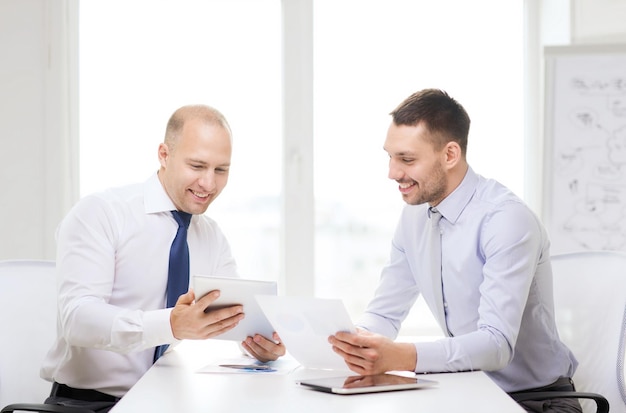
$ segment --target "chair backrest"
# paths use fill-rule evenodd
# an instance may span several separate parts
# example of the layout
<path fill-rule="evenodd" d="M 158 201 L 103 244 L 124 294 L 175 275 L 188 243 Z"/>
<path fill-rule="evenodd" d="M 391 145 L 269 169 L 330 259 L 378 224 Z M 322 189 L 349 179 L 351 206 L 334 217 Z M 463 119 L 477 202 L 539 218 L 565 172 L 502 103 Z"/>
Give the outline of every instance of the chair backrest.
<path fill-rule="evenodd" d="M 40 378 L 39 373 L 43 358 L 52 345 L 56 334 L 57 295 L 56 288 L 55 263 L 51 261 L 33 260 L 9 260 L 0 262 L 0 327 L 2 331 L 0 342 L 0 407 L 12 403 L 42 403 L 49 394 L 52 384 Z"/>
<path fill-rule="evenodd" d="M 626 254 L 615 251 L 586 251 L 552 256 L 552 263 L 554 278 L 554 292 L 556 319 L 561 338 L 577 357 L 579 364 L 574 380 L 577 391 L 600 393 L 610 402 L 610 412 L 626 412 L 626 391 L 624 379 L 624 352 L 626 304 Z M 583 404 L 585 411 L 591 406 Z"/>

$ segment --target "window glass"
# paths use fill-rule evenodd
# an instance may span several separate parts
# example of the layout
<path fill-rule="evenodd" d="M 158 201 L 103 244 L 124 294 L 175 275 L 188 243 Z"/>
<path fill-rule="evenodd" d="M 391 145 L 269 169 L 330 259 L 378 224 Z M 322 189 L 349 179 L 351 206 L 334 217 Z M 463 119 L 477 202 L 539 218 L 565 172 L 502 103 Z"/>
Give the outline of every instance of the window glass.
<path fill-rule="evenodd" d="M 217 220 L 229 239 L 243 277 L 276 279 L 278 274 L 279 240 L 279 200 L 281 184 L 281 29 L 280 0 L 231 0 L 227 1 L 181 0 L 108 0 L 81 2 L 79 22 L 80 106 L 80 191 L 82 196 L 111 186 L 143 181 L 158 169 L 157 149 L 164 136 L 166 122 L 175 109 L 185 104 L 202 103 L 216 107 L 226 116 L 235 135 L 229 184 L 206 213 Z"/>
<path fill-rule="evenodd" d="M 464 105 L 472 119 L 468 151 L 469 162 L 478 173 L 497 179 L 523 196 L 523 56 L 522 1 L 467 0 L 318 0 L 314 2 L 314 113 L 316 238 L 315 243 L 315 296 L 342 298 L 353 318 L 357 319 L 374 292 L 380 272 L 388 257 L 391 237 L 403 204 L 395 183 L 387 178 L 387 156 L 382 147 L 389 120 L 388 113 L 409 94 L 426 87 L 443 88 Z M 229 239 L 243 277 L 277 279 L 279 274 L 281 163 L 282 155 L 281 0 L 106 0 L 80 3 L 80 156 L 81 196 L 110 186 L 143 181 L 158 168 L 157 147 L 162 140 L 167 119 L 176 108 L 189 103 L 206 103 L 223 111 L 234 132 L 233 162 L 228 186 L 206 213 L 217 220 Z M 413 312 L 403 331 L 407 333 L 438 333 L 427 311 Z"/>
<path fill-rule="evenodd" d="M 465 107 L 472 120 L 468 148 L 468 161 L 477 173 L 500 181 L 523 197 L 523 2 L 494 0 L 401 0 L 367 1 L 357 0 L 323 1 L 315 1 L 314 30 L 315 64 L 315 183 L 317 231 L 316 246 L 316 295 L 343 298 L 352 316 L 357 319 L 373 295 L 382 268 L 387 260 L 392 235 L 403 204 L 395 182 L 387 178 L 388 157 L 382 148 L 390 118 L 388 114 L 403 100 L 417 90 L 433 87 L 445 90 Z M 414 311 L 403 327 L 406 333 L 426 332 L 436 335 L 439 331 L 428 311 Z"/>

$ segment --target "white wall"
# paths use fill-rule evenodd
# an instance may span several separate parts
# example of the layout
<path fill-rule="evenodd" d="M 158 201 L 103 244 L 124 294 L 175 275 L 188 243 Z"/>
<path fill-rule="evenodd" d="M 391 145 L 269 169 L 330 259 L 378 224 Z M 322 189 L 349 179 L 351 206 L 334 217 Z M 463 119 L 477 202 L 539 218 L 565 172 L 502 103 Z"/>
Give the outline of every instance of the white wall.
<path fill-rule="evenodd" d="M 69 80 L 76 75 L 75 63 L 68 59 L 68 49 L 73 48 L 68 31 L 70 15 L 69 1 L 47 0 L 0 0 L 0 122 L 2 157 L 0 164 L 0 185 L 2 192 L 0 199 L 0 259 L 17 258 L 55 258 L 54 229 L 77 197 L 76 127 L 70 108 L 77 103 Z"/>
<path fill-rule="evenodd" d="M 2 192 L 0 199 L 0 259 L 17 258 L 54 258 L 54 228 L 78 197 L 77 91 L 77 44 L 76 25 L 78 0 L 0 0 L 0 103 L 0 129 L 3 154 L 0 164 L 0 185 Z M 605 42 L 626 42 L 626 1 L 608 0 L 551 0 L 571 7 L 571 13 L 562 15 L 564 19 L 569 19 L 571 42 L 576 43 Z M 528 94 L 541 99 L 541 92 Z"/>
<path fill-rule="evenodd" d="M 577 44 L 582 43 L 611 43 L 626 42 L 626 26 L 624 23 L 626 20 L 626 1 L 622 0 L 573 0 L 572 27 L 572 41 Z"/>

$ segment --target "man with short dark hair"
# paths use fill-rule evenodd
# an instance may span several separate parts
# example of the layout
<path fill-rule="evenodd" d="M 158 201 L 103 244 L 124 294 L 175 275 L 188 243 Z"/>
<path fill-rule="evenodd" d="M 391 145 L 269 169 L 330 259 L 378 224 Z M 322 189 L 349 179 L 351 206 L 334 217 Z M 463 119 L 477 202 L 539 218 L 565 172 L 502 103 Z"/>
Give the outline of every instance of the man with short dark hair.
<path fill-rule="evenodd" d="M 539 219 L 516 195 L 499 183 L 476 174 L 467 162 L 466 157 L 470 118 L 462 106 L 445 92 L 434 89 L 426 89 L 411 95 L 394 110 L 384 146 L 389 156 L 389 178 L 396 181 L 402 197 L 406 204 L 393 238 L 389 263 L 383 270 L 378 288 L 358 325 L 361 329 L 354 334 L 341 332 L 329 338 L 334 350 L 344 358 L 349 368 L 359 374 L 374 374 L 392 370 L 405 370 L 419 372 L 444 372 L 483 370 L 505 391 L 512 392 L 537 388 L 557 390 L 574 388 L 571 379 L 577 365 L 576 359 L 559 338 L 554 318 L 551 268 L 548 236 Z M 421 293 L 447 337 L 434 342 L 404 343 L 394 342 L 403 321 Z M 528 411 L 551 412 L 581 412 L 578 400 L 559 400 L 523 404 Z"/>

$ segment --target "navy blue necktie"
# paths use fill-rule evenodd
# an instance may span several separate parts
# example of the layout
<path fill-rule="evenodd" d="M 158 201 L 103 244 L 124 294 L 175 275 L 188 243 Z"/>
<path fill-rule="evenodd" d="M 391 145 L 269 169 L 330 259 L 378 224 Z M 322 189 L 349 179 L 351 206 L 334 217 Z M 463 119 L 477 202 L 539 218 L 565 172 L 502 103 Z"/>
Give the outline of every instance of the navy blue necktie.
<path fill-rule="evenodd" d="M 174 210 L 172 215 L 179 225 L 176 235 L 172 243 L 170 251 L 167 288 L 167 308 L 174 307 L 180 295 L 184 294 L 188 291 L 189 281 L 189 251 L 187 241 L 187 230 L 189 226 L 192 214 Z M 169 345 L 161 345 L 156 348 L 155 352 L 154 361 L 156 361 L 167 349 Z"/>
<path fill-rule="evenodd" d="M 189 226 L 192 215 L 188 213 L 177 211 L 172 211 L 172 215 L 177 222 L 179 226 L 177 233 L 172 243 L 170 251 L 168 276 L 167 291 L 167 307 L 174 307 L 180 295 L 184 294 L 188 291 L 189 281 L 189 251 L 187 241 L 187 230 Z"/>

